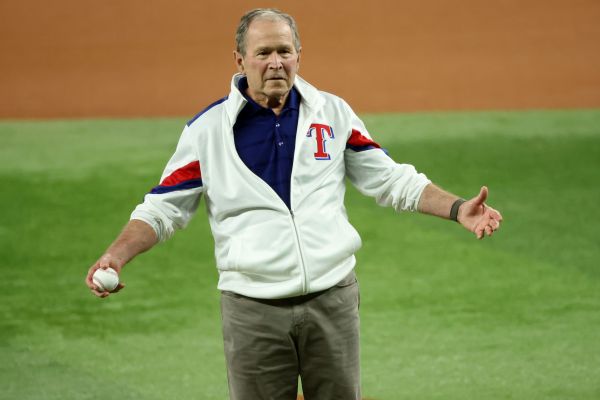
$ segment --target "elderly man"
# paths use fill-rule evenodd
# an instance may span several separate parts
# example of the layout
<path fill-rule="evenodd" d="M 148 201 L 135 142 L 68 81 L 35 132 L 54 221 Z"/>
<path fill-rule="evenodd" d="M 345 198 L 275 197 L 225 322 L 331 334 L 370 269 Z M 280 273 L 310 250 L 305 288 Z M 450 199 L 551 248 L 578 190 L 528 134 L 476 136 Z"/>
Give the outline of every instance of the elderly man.
<path fill-rule="evenodd" d="M 467 202 L 440 189 L 411 166 L 394 162 L 371 137 L 362 122 L 341 98 L 319 91 L 298 76 L 301 46 L 294 18 L 274 9 L 256 9 L 243 16 L 237 29 L 234 57 L 239 73 L 233 77 L 230 94 L 206 108 L 186 125 L 173 157 L 167 164 L 160 183 L 147 194 L 118 238 L 89 270 L 86 281 L 92 292 L 101 298 L 110 295 L 93 285 L 91 277 L 96 269 L 111 267 L 119 272 L 129 260 L 186 226 L 204 195 L 215 246 L 216 263 L 219 273 L 224 342 L 231 399 L 295 399 L 300 375 L 306 400 L 360 399 L 358 287 L 354 272 L 356 252 L 362 244 L 359 235 L 348 221 L 344 205 L 345 176 L 363 193 L 375 197 L 379 204 L 456 220 L 480 239 L 498 229 L 502 216 L 485 204 L 487 188 Z"/>

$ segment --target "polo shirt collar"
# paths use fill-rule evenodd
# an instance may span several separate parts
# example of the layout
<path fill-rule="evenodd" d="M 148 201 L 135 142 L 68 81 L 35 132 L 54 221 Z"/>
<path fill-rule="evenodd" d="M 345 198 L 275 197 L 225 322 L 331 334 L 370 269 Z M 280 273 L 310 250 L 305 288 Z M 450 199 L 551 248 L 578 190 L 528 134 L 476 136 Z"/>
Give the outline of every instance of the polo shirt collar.
<path fill-rule="evenodd" d="M 324 99 L 322 95 L 318 90 L 303 79 L 297 74 L 293 87 L 298 91 L 297 101 L 303 106 L 314 112 L 320 108 L 324 103 Z M 230 124 L 234 124 L 238 114 L 245 105 L 247 101 L 238 88 L 238 82 L 245 77 L 241 74 L 237 73 L 233 75 L 231 82 L 231 90 L 228 96 L 228 100 L 224 103 L 227 116 Z"/>
<path fill-rule="evenodd" d="M 247 77 L 243 76 L 237 82 L 237 87 L 239 91 L 243 96 L 247 103 L 246 107 L 249 107 L 253 114 L 267 109 L 263 107 L 256 102 L 249 96 L 246 93 L 246 89 L 248 88 Z M 300 106 L 300 96 L 297 89 L 293 86 L 289 93 L 282 111 L 290 109 L 298 110 Z"/>

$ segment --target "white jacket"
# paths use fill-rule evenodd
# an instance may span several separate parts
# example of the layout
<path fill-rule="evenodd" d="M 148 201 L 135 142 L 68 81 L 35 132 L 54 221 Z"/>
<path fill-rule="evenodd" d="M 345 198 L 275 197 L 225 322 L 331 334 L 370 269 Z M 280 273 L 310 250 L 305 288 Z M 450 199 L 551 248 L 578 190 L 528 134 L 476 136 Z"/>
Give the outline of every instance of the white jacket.
<path fill-rule="evenodd" d="M 300 108 L 291 181 L 291 211 L 269 185 L 251 171 L 238 156 L 234 143 L 233 128 L 237 115 L 247 102 L 236 86 L 240 75 L 234 75 L 230 94 L 226 99 L 208 109 L 185 127 L 175 152 L 168 163 L 161 179 L 162 184 L 172 184 L 172 175 L 186 176 L 183 166 L 198 165 L 201 171 L 201 184 L 181 185 L 181 189 L 163 193 L 149 193 L 132 214 L 131 218 L 148 222 L 162 242 L 170 237 L 176 229 L 185 227 L 197 208 L 203 194 L 215 245 L 216 264 L 219 272 L 218 288 L 257 298 L 279 298 L 299 295 L 326 289 L 336 284 L 355 267 L 354 253 L 361 247 L 361 239 L 348 220 L 344 205 L 345 176 L 364 194 L 375 197 L 380 205 L 391 206 L 398 211 L 416 209 L 422 191 L 430 181 L 411 165 L 397 164 L 372 141 L 363 123 L 343 100 L 333 95 L 317 90 L 298 76 L 294 83 L 302 98 Z M 324 139 L 319 148 L 320 134 Z"/>

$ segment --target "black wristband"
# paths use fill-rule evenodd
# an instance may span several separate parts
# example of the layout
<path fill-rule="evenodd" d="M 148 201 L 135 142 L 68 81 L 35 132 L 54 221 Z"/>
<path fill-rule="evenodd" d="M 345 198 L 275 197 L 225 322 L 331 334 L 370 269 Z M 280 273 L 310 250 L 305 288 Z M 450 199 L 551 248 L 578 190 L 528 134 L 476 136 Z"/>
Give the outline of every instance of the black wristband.
<path fill-rule="evenodd" d="M 458 222 L 458 212 L 461 205 L 467 201 L 463 199 L 458 199 L 452 204 L 450 212 L 450 219 L 454 221 Z"/>

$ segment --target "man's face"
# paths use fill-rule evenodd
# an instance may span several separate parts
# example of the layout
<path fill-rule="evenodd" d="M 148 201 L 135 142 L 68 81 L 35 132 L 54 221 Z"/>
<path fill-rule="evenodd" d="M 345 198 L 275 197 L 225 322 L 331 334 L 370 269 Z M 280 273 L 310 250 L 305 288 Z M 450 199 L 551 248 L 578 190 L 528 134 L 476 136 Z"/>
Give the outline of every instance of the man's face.
<path fill-rule="evenodd" d="M 291 29 L 285 21 L 265 19 L 257 19 L 250 24 L 246 36 L 246 53 L 244 57 L 238 51 L 234 52 L 237 67 L 239 71 L 247 76 L 248 84 L 248 95 L 261 105 L 277 103 L 278 98 L 281 102 L 291 89 L 297 72 L 299 68 L 300 54 L 295 48 Z"/>

